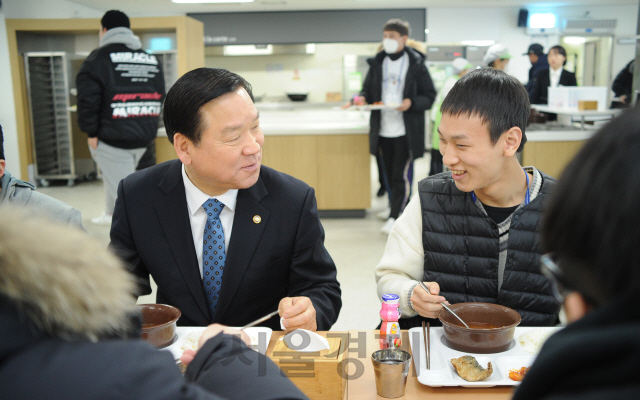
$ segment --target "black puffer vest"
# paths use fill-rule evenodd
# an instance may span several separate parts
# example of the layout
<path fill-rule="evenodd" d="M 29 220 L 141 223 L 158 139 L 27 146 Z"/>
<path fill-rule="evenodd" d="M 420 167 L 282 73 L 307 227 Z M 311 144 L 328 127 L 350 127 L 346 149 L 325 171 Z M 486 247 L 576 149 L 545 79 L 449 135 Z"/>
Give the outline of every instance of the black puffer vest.
<path fill-rule="evenodd" d="M 521 326 L 551 326 L 558 322 L 559 304 L 553 295 L 551 283 L 540 273 L 539 261 L 542 250 L 538 233 L 540 218 L 544 203 L 556 182 L 554 178 L 542 173 L 543 183 L 537 196 L 528 204 L 516 210 L 512 216 L 507 247 L 507 257 L 502 286 L 498 292 L 499 236 L 497 224 L 475 205 L 470 194 L 458 190 L 449 173 L 444 173 L 422 180 L 419 185 L 419 194 L 422 208 L 424 259 L 424 281 L 436 281 L 440 286 L 440 293 L 452 304 L 462 302 L 484 302 L 501 304 L 517 311 L 522 317 Z M 407 320 L 402 327 L 418 326 L 422 318 L 418 316 Z"/>

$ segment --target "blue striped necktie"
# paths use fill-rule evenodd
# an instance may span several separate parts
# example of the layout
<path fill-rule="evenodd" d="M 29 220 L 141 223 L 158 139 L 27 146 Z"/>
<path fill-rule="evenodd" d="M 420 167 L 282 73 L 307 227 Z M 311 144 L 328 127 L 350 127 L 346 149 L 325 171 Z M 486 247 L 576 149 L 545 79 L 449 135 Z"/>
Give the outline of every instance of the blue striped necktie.
<path fill-rule="evenodd" d="M 212 320 L 214 316 L 217 303 L 219 299 L 221 284 L 226 258 L 226 253 L 223 228 L 219 217 L 225 205 L 216 199 L 209 199 L 202 205 L 207 215 L 207 220 L 205 225 L 203 241 L 203 284 Z"/>

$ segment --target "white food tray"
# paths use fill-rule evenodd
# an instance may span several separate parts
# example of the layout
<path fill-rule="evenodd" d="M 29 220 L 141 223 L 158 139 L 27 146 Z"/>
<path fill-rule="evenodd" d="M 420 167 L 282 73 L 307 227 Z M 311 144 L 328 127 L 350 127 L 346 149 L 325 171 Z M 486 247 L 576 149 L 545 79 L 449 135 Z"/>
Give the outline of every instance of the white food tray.
<path fill-rule="evenodd" d="M 265 355 L 272 335 L 272 329 L 265 327 L 250 327 L 243 330 L 251 338 L 251 348 Z M 191 348 L 185 343 L 185 339 L 188 334 L 192 332 L 197 332 L 201 334 L 207 327 L 190 327 L 178 326 L 176 329 L 177 339 L 173 344 L 163 349 L 172 353 L 172 354 L 176 360 L 180 358 L 186 348 Z"/>
<path fill-rule="evenodd" d="M 525 350 L 519 343 L 520 336 L 532 330 L 540 330 L 554 332 L 562 327 L 516 327 L 511 347 L 507 351 L 491 354 L 478 354 L 458 351 L 449 348 L 444 337 L 443 327 L 430 327 L 430 347 L 431 353 L 430 364 L 431 370 L 426 369 L 425 347 L 421 327 L 409 329 L 409 335 L 412 352 L 420 357 L 420 360 L 413 360 L 414 364 L 419 367 L 418 380 L 421 384 L 432 387 L 452 386 L 469 387 L 473 388 L 490 387 L 501 385 L 510 386 L 518 386 L 520 382 L 511 380 L 508 375 L 510 370 L 531 366 L 537 354 L 533 354 Z M 488 379 L 477 382 L 469 382 L 463 379 L 458 375 L 450 361 L 451 359 L 461 357 L 467 355 L 473 356 L 483 368 L 487 368 L 488 362 L 492 362 L 493 372 Z M 412 343 L 419 338 L 419 344 Z"/>

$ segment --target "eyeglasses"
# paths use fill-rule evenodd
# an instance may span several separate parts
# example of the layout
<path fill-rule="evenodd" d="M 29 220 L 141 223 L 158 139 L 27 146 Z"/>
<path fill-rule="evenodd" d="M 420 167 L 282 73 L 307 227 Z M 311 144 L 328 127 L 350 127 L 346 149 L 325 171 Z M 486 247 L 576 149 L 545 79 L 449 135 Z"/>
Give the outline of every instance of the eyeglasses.
<path fill-rule="evenodd" d="M 555 298 L 562 304 L 565 298 L 572 290 L 566 285 L 566 281 L 564 275 L 553 258 L 553 254 L 549 253 L 542 256 L 540 260 L 541 264 L 540 268 L 543 275 L 550 280 Z"/>

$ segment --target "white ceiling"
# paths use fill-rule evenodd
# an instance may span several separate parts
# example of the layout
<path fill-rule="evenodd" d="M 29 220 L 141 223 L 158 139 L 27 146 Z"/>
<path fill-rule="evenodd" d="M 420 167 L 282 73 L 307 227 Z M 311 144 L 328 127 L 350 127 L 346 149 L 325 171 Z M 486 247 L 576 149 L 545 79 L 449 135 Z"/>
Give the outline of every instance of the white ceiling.
<path fill-rule="evenodd" d="M 130 16 L 145 16 L 178 15 L 189 13 L 218 12 L 246 12 L 269 11 L 317 10 L 328 9 L 382 9 L 405 8 L 443 7 L 465 7 L 517 6 L 521 7 L 532 6 L 564 6 L 597 5 L 637 4 L 638 0 L 565 0 L 561 1 L 537 0 L 256 0 L 250 3 L 210 4 L 182 4 L 174 3 L 169 0 L 68 0 L 103 12 L 112 9 L 119 9 L 125 12 Z"/>

